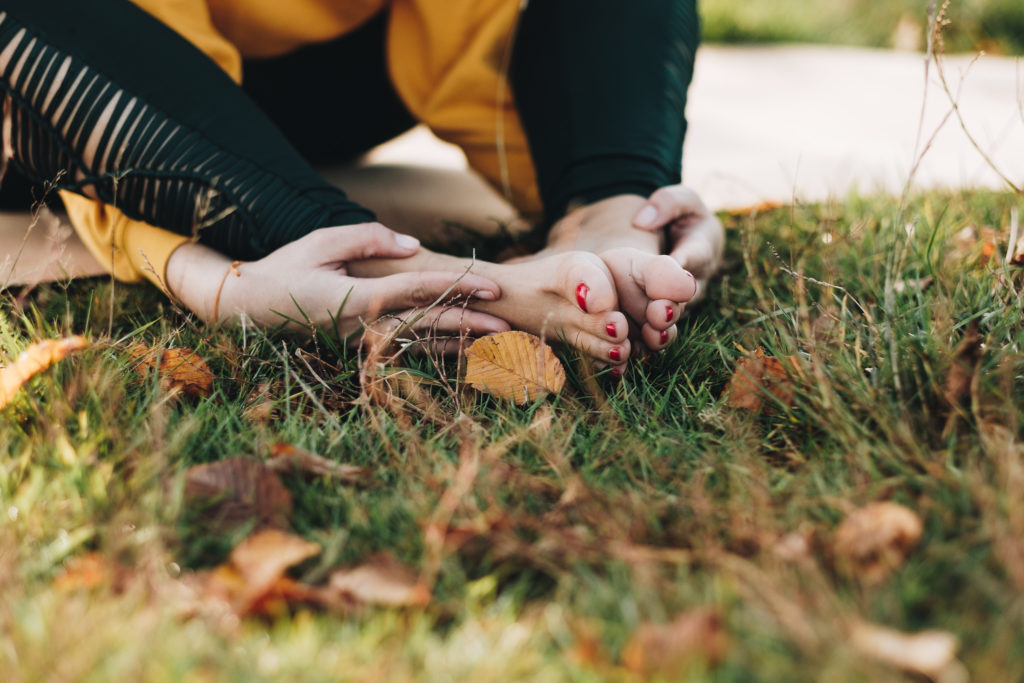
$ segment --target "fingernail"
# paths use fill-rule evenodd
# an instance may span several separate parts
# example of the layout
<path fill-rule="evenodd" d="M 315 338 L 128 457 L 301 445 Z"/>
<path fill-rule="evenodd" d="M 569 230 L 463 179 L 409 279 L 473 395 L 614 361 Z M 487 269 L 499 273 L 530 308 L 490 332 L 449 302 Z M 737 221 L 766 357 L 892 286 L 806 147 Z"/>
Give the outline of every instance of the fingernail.
<path fill-rule="evenodd" d="M 666 306 L 666 322 L 670 322 L 673 320 L 675 313 L 671 306 Z"/>
<path fill-rule="evenodd" d="M 587 296 L 589 292 L 589 287 L 584 283 L 580 283 L 576 290 L 577 303 L 583 312 L 587 312 Z"/>
<path fill-rule="evenodd" d="M 612 348 L 609 352 L 609 356 L 612 360 L 617 361 L 621 359 L 621 352 L 619 348 Z"/>
<path fill-rule="evenodd" d="M 417 249 L 420 245 L 419 240 L 409 235 L 401 234 L 396 234 L 395 237 L 396 244 L 401 248 L 406 249 Z"/>
<path fill-rule="evenodd" d="M 487 290 L 478 290 L 473 293 L 473 295 L 475 298 L 486 301 L 494 301 L 497 297 L 495 293 L 491 291 Z"/>
<path fill-rule="evenodd" d="M 606 325 L 606 331 L 609 336 L 615 337 L 617 333 L 617 328 L 614 322 L 611 322 Z"/>
<path fill-rule="evenodd" d="M 634 224 L 639 227 L 644 228 L 649 227 L 653 224 L 657 217 L 658 213 L 657 209 L 651 205 L 646 205 L 636 216 L 634 220 Z"/>
<path fill-rule="evenodd" d="M 665 344 L 668 342 L 669 336 L 669 332 L 666 330 L 664 330 L 660 332 L 660 338 L 661 344 Z"/>

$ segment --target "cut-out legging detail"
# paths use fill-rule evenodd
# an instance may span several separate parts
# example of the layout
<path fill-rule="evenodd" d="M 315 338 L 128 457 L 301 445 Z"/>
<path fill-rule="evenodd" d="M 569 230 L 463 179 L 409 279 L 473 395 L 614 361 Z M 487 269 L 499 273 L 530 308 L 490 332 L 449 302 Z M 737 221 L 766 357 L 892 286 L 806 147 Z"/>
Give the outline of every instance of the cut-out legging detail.
<path fill-rule="evenodd" d="M 138 219 L 187 235 L 198 235 L 203 242 L 237 258 L 258 258 L 318 227 L 375 220 L 372 212 L 349 201 L 344 193 L 324 182 L 218 67 L 176 34 L 125 0 L 91 0 L 87 3 L 65 0 L 12 0 L 0 14 L 0 88 L 4 94 L 3 159 L 29 178 L 99 199 Z"/>

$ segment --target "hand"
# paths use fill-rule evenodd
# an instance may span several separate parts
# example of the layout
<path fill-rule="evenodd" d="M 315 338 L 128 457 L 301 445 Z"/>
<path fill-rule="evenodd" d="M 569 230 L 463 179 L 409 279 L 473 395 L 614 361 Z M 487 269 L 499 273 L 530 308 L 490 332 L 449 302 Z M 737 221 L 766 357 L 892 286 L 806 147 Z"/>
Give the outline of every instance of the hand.
<path fill-rule="evenodd" d="M 372 258 L 403 258 L 415 254 L 420 246 L 416 239 L 396 233 L 377 223 L 322 228 L 282 247 L 258 261 L 239 264 L 236 275 L 228 272 L 230 259 L 202 245 L 187 243 L 173 253 L 166 269 L 170 290 L 205 321 L 213 320 L 217 289 L 221 288 L 217 316 L 220 321 L 244 314 L 257 324 L 269 327 L 281 325 L 298 330 L 312 325 L 335 330 L 343 339 L 385 313 L 405 319 L 415 316 L 414 308 L 430 305 L 452 286 L 451 297 L 494 299 L 501 295 L 497 284 L 480 276 L 441 272 L 412 272 L 377 278 L 357 278 L 347 275 L 347 261 Z M 457 333 L 465 331 L 480 334 L 509 330 L 509 326 L 499 318 L 457 307 L 438 306 L 419 319 L 413 329 Z"/>
<path fill-rule="evenodd" d="M 717 269 L 720 263 L 724 246 L 724 231 L 720 222 L 692 189 L 680 184 L 660 188 L 653 193 L 633 217 L 633 226 L 641 230 L 654 231 L 665 229 L 667 234 L 669 254 L 684 268 L 694 274 L 698 282 L 698 290 L 694 299 L 699 299 L 705 291 L 707 282 Z"/>

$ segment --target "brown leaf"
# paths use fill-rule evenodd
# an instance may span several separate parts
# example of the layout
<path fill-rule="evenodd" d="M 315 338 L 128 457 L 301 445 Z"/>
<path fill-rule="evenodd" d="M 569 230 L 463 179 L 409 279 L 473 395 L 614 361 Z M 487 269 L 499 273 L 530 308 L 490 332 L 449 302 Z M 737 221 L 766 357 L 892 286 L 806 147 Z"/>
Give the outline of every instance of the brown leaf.
<path fill-rule="evenodd" d="M 959 407 L 964 398 L 968 396 L 975 373 L 982 354 L 981 345 L 982 338 L 979 332 L 977 321 L 972 319 L 963 338 L 954 353 L 953 359 L 946 377 L 945 398 L 950 411 L 943 433 L 943 438 L 947 437 L 955 425 Z"/>
<path fill-rule="evenodd" d="M 764 403 L 768 395 L 774 396 L 779 403 L 791 407 L 794 402 L 793 384 L 782 361 L 778 358 L 766 355 L 763 347 L 758 347 L 753 358 L 739 358 L 726 391 L 730 407 L 756 412 L 760 411 L 763 407 L 772 407 L 772 402 Z M 799 359 L 795 356 L 789 356 L 786 360 L 791 367 L 795 367 Z"/>
<path fill-rule="evenodd" d="M 25 383 L 35 375 L 64 358 L 71 352 L 88 346 L 88 341 L 83 337 L 76 335 L 65 339 L 45 340 L 31 345 L 23 351 L 13 363 L 0 369 L 0 408 L 6 406 Z"/>
<path fill-rule="evenodd" d="M 137 360 L 136 369 L 144 368 L 148 370 L 156 369 L 160 377 L 162 386 L 167 390 L 177 390 L 186 395 L 197 398 L 209 396 L 212 390 L 214 376 L 204 359 L 189 348 L 171 348 L 163 350 L 153 350 L 144 343 L 139 343 L 129 348 L 129 353 Z"/>
<path fill-rule="evenodd" d="M 959 644 L 957 637 L 949 632 L 938 630 L 931 630 L 910 634 L 867 622 L 857 621 L 850 626 L 849 641 L 851 645 L 862 656 L 884 663 L 910 673 L 928 677 L 942 683 L 965 683 L 968 679 L 966 668 L 956 657 Z"/>
<path fill-rule="evenodd" d="M 973 226 L 967 226 L 960 230 L 954 237 L 952 255 L 961 261 L 983 266 L 989 263 L 995 256 L 998 249 L 997 234 L 993 227 L 985 226 L 979 229 Z"/>
<path fill-rule="evenodd" d="M 271 446 L 271 457 L 267 464 L 269 468 L 277 472 L 302 473 L 333 478 L 352 483 L 365 482 L 371 472 L 368 468 L 331 461 L 324 457 L 304 449 L 285 443 L 278 443 Z"/>
<path fill-rule="evenodd" d="M 638 627 L 623 649 L 621 655 L 622 664 L 632 672 L 648 676 L 657 675 L 672 680 L 684 678 L 705 666 L 717 664 L 724 659 L 730 641 L 721 614 L 714 608 L 697 608 L 684 613 L 668 624 L 645 623 Z"/>
<path fill-rule="evenodd" d="M 204 598 L 226 602 L 238 616 L 280 614 L 290 605 L 308 601 L 315 596 L 315 589 L 287 578 L 284 573 L 290 568 L 320 553 L 320 546 L 292 534 L 272 529 L 255 532 L 233 550 L 227 563 L 218 567 L 205 576 Z"/>
<path fill-rule="evenodd" d="M 204 505 L 202 517 L 212 530 L 227 531 L 254 521 L 257 526 L 287 528 L 292 508 L 292 498 L 276 474 L 263 463 L 243 456 L 235 456 L 224 460 L 190 467 L 186 474 L 184 498 L 191 505 Z"/>
<path fill-rule="evenodd" d="M 920 538 L 923 530 L 922 522 L 916 513 L 901 505 L 890 502 L 876 502 L 854 511 L 839 525 L 834 538 L 833 548 L 839 569 L 869 584 L 878 583 L 886 578 L 903 563 Z"/>
<path fill-rule="evenodd" d="M 536 336 L 520 331 L 511 331 L 477 339 L 466 352 L 467 364 L 465 380 L 478 390 L 523 404 L 533 401 L 543 392 L 556 393 L 564 386 L 566 378 L 564 368 L 551 349 Z"/>
<path fill-rule="evenodd" d="M 431 592 L 428 586 L 424 585 L 414 571 L 400 564 L 389 555 L 383 554 L 370 557 L 366 563 L 352 568 L 337 570 L 331 575 L 328 585 L 324 591 L 326 602 L 331 606 L 343 608 L 347 606 L 363 604 L 392 607 L 421 606 L 428 604 L 431 599 Z"/>

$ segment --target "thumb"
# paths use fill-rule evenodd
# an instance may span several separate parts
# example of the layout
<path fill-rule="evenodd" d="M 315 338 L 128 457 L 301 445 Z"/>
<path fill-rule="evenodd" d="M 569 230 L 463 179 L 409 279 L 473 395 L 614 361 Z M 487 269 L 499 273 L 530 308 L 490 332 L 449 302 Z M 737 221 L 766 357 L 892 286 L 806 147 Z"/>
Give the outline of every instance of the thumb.
<path fill-rule="evenodd" d="M 353 225 L 325 228 L 317 231 L 318 249 L 330 261 L 344 262 L 372 258 L 403 258 L 411 256 L 417 252 L 421 243 L 414 237 L 396 232 L 379 223 L 364 223 Z"/>
<path fill-rule="evenodd" d="M 657 230 L 682 217 L 689 215 L 703 215 L 707 213 L 707 208 L 696 192 L 682 185 L 675 185 L 661 188 L 654 192 L 647 201 L 633 217 L 633 226 L 643 230 Z"/>

